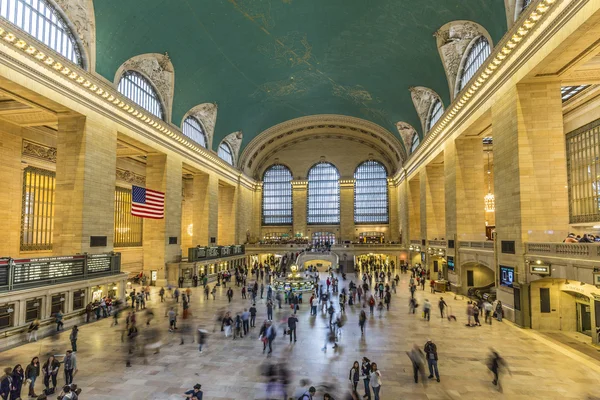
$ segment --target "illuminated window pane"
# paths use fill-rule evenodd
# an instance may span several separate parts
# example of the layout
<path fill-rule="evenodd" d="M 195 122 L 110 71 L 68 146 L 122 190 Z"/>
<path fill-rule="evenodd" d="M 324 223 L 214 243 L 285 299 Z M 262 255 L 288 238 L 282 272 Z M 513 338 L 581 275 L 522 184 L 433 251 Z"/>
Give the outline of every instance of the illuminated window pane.
<path fill-rule="evenodd" d="M 334 233 L 330 232 L 316 232 L 312 234 L 312 246 L 318 246 L 316 247 L 329 245 L 330 246 L 335 245 L 336 241 L 336 238 Z"/>
<path fill-rule="evenodd" d="M 116 187 L 115 192 L 114 230 L 114 247 L 137 247 L 142 245 L 143 219 L 142 218 L 131 215 L 131 189 Z"/>
<path fill-rule="evenodd" d="M 561 87 L 561 94 L 562 102 L 565 102 L 579 93 L 590 86 L 591 85 L 580 85 L 578 86 L 569 86 Z"/>
<path fill-rule="evenodd" d="M 233 155 L 232 151 L 230 147 L 227 143 L 223 142 L 219 145 L 218 152 L 218 156 L 229 164 L 233 166 Z"/>
<path fill-rule="evenodd" d="M 77 42 L 67 23 L 53 5 L 44 0 L 0 0 L 0 16 L 37 39 L 72 62 L 83 67 L 83 62 Z"/>
<path fill-rule="evenodd" d="M 308 211 L 307 216 L 308 224 L 339 224 L 340 220 L 340 197 L 339 172 L 332 164 L 325 162 L 321 162 L 312 167 L 308 174 Z"/>
<path fill-rule="evenodd" d="M 291 225 L 293 220 L 292 203 L 292 175 L 289 169 L 282 165 L 273 165 L 265 171 L 263 178 L 263 202 L 262 206 L 263 216 L 263 225 Z"/>
<path fill-rule="evenodd" d="M 162 120 L 164 119 L 164 111 L 158 95 L 150 81 L 138 72 L 134 71 L 125 71 L 122 76 L 119 82 L 118 89 L 119 92 L 144 109 Z"/>
<path fill-rule="evenodd" d="M 205 133 L 200 122 L 196 118 L 192 117 L 188 117 L 184 120 L 183 127 L 183 131 L 184 135 L 193 140 L 197 143 L 201 145 L 202 147 L 207 148 L 207 142 Z"/>
<path fill-rule="evenodd" d="M 22 203 L 21 234 L 20 251 L 52 250 L 52 242 L 54 215 L 55 193 L 55 172 L 29 166 L 24 169 Z"/>
<path fill-rule="evenodd" d="M 410 152 L 412 153 L 416 150 L 420 143 L 420 139 L 418 135 L 418 134 L 415 133 L 412 138 L 412 140 Z"/>
<path fill-rule="evenodd" d="M 444 113 L 444 109 L 442 103 L 438 98 L 433 104 L 430 115 L 427 122 L 427 131 L 428 131 L 434 126 Z"/>
<path fill-rule="evenodd" d="M 480 36 L 471 47 L 466 57 L 457 87 L 457 93 L 464 88 L 469 81 L 470 81 L 487 58 L 491 53 L 491 47 L 486 37 Z"/>
<path fill-rule="evenodd" d="M 389 222 L 388 211 L 388 197 L 387 174 L 385 167 L 380 163 L 376 161 L 366 161 L 357 168 L 354 175 L 355 180 L 354 193 L 354 219 L 355 223 L 382 223 L 386 224 Z"/>

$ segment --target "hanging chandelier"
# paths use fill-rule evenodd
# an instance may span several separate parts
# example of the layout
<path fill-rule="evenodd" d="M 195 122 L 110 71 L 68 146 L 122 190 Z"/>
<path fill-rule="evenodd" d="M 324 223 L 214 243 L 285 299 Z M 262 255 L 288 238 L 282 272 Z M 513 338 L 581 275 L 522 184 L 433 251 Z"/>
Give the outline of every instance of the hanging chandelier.
<path fill-rule="evenodd" d="M 488 183 L 488 193 L 484 198 L 485 211 L 488 212 L 495 212 L 495 197 L 493 193 L 491 193 L 491 181 L 490 158 L 490 153 L 488 149 L 487 153 L 488 157 L 487 169 Z"/>

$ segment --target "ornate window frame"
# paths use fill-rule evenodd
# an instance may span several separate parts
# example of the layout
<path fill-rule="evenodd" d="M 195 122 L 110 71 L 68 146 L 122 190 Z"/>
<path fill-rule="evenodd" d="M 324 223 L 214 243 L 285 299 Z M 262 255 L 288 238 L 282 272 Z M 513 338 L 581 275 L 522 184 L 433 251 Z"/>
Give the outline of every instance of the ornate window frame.
<path fill-rule="evenodd" d="M 368 160 L 359 164 L 355 170 L 354 177 L 354 224 L 389 224 L 389 211 L 388 172 L 384 164 L 375 160 Z M 370 213 L 365 213 L 361 211 L 373 211 Z"/>
<path fill-rule="evenodd" d="M 277 226 L 293 224 L 293 209 L 292 186 L 293 175 L 289 167 L 279 163 L 272 165 L 265 170 L 263 174 L 262 201 L 261 213 L 263 226 L 273 225 Z M 268 180 L 268 174 L 272 174 L 274 178 L 280 178 L 282 179 Z M 272 211 L 270 215 L 266 215 L 265 211 Z"/>
<path fill-rule="evenodd" d="M 473 39 L 467 48 L 462 58 L 456 79 L 455 90 L 455 98 L 462 89 L 466 87 L 469 82 L 477 73 L 477 72 L 485 62 L 492 52 L 492 46 L 488 38 L 484 35 L 479 35 Z"/>
<path fill-rule="evenodd" d="M 443 116 L 444 112 L 444 107 L 442 101 L 438 97 L 431 105 L 430 110 L 428 114 L 426 130 L 428 132 L 437 122 Z"/>
<path fill-rule="evenodd" d="M 122 74 L 117 87 L 118 91 L 130 100 L 150 113 L 164 121 L 166 116 L 165 107 L 160 96 L 159 92 L 150 79 L 142 73 L 136 70 L 125 70 Z"/>
<path fill-rule="evenodd" d="M 231 165 L 232 166 L 234 166 L 234 158 L 233 151 L 231 147 L 227 141 L 223 140 L 220 144 L 218 148 L 218 156 L 227 163 Z"/>
<path fill-rule="evenodd" d="M 184 135 L 197 143 L 206 149 L 208 146 L 208 139 L 203 125 L 201 121 L 197 118 L 193 116 L 187 116 L 184 120 L 182 124 L 182 131 Z"/>
<path fill-rule="evenodd" d="M 341 200 L 340 179 L 340 174 L 338 168 L 330 162 L 325 161 L 321 161 L 311 166 L 307 174 L 307 225 L 340 225 L 340 204 Z M 315 179 L 311 179 L 311 175 L 316 168 L 325 165 L 331 167 L 334 174 L 329 174 L 331 178 L 335 175 L 335 179 Z M 326 193 L 310 193 L 317 189 L 313 187 L 315 182 L 328 182 L 332 183 L 329 187 L 325 186 L 318 189 L 327 189 L 318 191 Z M 326 213 L 323 211 L 334 211 L 331 213 Z M 333 203 L 333 207 L 327 205 Z M 331 201 L 332 196 L 336 199 Z M 324 212 L 318 213 L 319 210 Z"/>

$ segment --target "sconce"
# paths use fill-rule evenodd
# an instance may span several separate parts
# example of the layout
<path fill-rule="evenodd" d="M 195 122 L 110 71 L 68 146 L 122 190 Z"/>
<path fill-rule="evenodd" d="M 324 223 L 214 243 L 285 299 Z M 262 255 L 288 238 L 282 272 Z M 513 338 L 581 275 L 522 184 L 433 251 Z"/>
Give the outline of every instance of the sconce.
<path fill-rule="evenodd" d="M 8 312 L 6 313 L 10 313 L 9 314 L 13 312 L 15 310 L 11 307 L 9 307 L 6 311 Z"/>
<path fill-rule="evenodd" d="M 64 302 L 65 300 L 64 296 L 63 298 L 62 296 L 60 299 L 61 302 Z"/>

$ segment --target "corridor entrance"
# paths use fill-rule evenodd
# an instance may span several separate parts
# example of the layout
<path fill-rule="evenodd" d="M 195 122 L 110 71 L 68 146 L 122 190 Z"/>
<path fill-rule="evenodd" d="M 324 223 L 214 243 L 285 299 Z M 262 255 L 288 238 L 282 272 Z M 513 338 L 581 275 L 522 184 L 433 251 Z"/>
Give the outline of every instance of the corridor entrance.
<path fill-rule="evenodd" d="M 592 329 L 590 304 L 581 303 L 576 301 L 577 313 L 577 331 L 584 334 L 588 336 L 592 336 Z"/>

